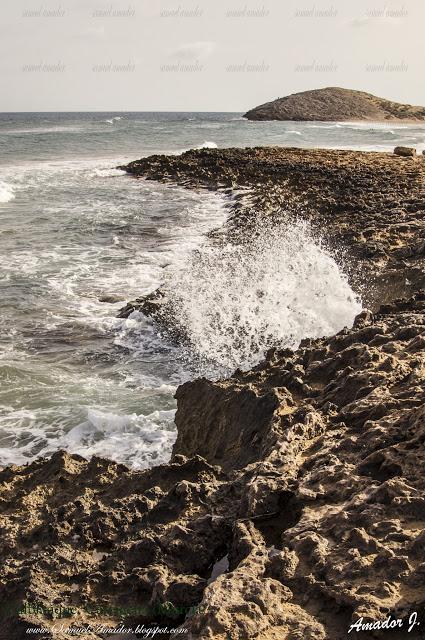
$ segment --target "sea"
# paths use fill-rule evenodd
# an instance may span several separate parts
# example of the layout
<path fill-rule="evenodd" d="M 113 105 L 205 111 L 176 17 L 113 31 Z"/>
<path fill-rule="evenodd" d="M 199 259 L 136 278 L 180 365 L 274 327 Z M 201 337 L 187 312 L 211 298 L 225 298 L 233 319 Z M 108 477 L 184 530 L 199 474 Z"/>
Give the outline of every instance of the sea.
<path fill-rule="evenodd" d="M 421 152 L 425 147 L 425 127 L 411 125 L 360 123 L 249 122 L 238 113 L 89 113 L 0 113 L 0 465 L 23 464 L 61 449 L 88 457 L 103 456 L 139 469 L 169 461 L 175 437 L 176 386 L 201 375 L 213 380 L 256 365 L 270 346 L 296 347 L 301 339 L 331 334 L 351 324 L 362 306 L 360 293 L 352 291 L 343 269 L 324 241 L 300 218 L 288 226 L 265 225 L 251 241 L 240 245 L 224 236 L 218 243 L 209 232 L 222 227 L 230 213 L 228 196 L 133 178 L 116 166 L 153 153 L 180 154 L 189 149 L 269 145 L 391 151 L 397 145 L 415 146 Z M 127 301 L 154 291 L 161 286 L 171 301 L 177 321 L 184 330 L 184 339 L 178 340 L 138 311 L 125 320 L 116 316 Z"/>

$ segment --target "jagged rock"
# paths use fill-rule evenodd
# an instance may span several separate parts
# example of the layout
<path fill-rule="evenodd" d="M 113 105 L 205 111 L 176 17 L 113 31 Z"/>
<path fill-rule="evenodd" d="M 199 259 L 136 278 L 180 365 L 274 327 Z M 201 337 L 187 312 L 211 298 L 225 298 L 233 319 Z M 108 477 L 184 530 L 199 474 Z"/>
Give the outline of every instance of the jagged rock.
<path fill-rule="evenodd" d="M 251 638 L 294 637 L 299 633 L 302 638 L 326 639 L 323 626 L 298 605 L 292 602 L 292 592 L 279 581 L 266 575 L 269 561 L 266 545 L 261 535 L 251 523 L 240 524 L 234 528 L 233 553 L 237 554 L 237 565 L 232 571 L 217 578 L 215 582 L 208 587 L 204 595 L 202 613 L 196 614 L 188 621 L 189 639 L 194 640 L 198 638 L 225 640 L 230 637 L 236 640 L 250 640 Z M 243 547 L 242 558 L 239 557 L 239 546 Z"/>
<path fill-rule="evenodd" d="M 99 297 L 99 302 L 114 304 L 123 300 L 124 299 L 120 296 L 112 294 L 106 294 Z"/>
<path fill-rule="evenodd" d="M 135 311 L 140 311 L 146 315 L 155 317 L 161 315 L 161 310 L 164 306 L 165 302 L 162 292 L 158 290 L 150 294 L 130 302 L 124 307 L 120 311 L 118 315 L 119 318 L 127 318 Z"/>
<path fill-rule="evenodd" d="M 204 378 L 180 386 L 177 391 L 178 409 L 176 416 L 176 423 L 178 434 L 174 448 L 175 452 L 191 457 L 197 453 L 209 460 L 217 460 L 223 467 L 237 468 L 245 466 L 260 455 L 263 437 L 270 437 L 270 428 L 274 413 L 280 403 L 278 395 L 274 392 L 260 392 L 243 384 L 233 383 L 212 383 Z M 202 416 L 193 412 L 191 406 L 196 403 L 202 410 Z M 200 417 L 204 425 L 203 431 L 198 428 Z"/>
<path fill-rule="evenodd" d="M 160 623 L 184 627 L 190 639 L 310 639 L 343 640 L 352 621 L 384 619 L 389 613 L 402 618 L 421 608 L 425 560 L 425 479 L 422 473 L 425 457 L 425 293 L 383 306 L 376 314 L 360 313 L 352 328 L 329 338 L 305 341 L 296 352 L 271 350 L 261 365 L 224 382 L 202 380 L 185 384 L 178 392 L 180 436 L 171 463 L 141 473 L 96 457 L 89 461 L 63 452 L 23 467 L 13 466 L 0 471 L 0 515 L 1 539 L 0 596 L 3 601 L 37 600 L 45 604 L 61 601 L 75 607 L 79 624 L 94 620 L 87 610 L 100 603 L 123 607 L 124 612 L 107 618 L 130 625 Z M 2 631 L 17 640 L 28 636 L 25 629 L 36 620 L 25 612 L 5 619 Z M 214 566 L 227 554 L 229 568 L 210 581 Z M 192 448 L 199 449 L 206 458 L 181 456 Z M 129 605 L 139 604 L 139 612 L 127 612 Z M 367 632 L 366 638 L 379 638 L 379 632 Z M 299 382 L 292 388 L 293 371 Z"/>

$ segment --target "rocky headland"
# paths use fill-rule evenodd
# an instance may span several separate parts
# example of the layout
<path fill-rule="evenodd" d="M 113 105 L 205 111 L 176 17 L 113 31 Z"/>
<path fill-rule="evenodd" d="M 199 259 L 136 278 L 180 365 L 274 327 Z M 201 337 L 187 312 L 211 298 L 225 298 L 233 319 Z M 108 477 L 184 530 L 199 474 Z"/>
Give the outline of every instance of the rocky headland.
<path fill-rule="evenodd" d="M 266 121 L 271 120 L 294 121 L 379 121 L 425 122 L 425 107 L 403 104 L 375 96 L 369 93 L 337 87 L 329 87 L 321 89 L 306 91 L 289 95 L 256 107 L 247 112 L 244 117 L 250 120 Z"/>
<path fill-rule="evenodd" d="M 259 148 L 193 151 L 174 157 L 155 156 L 130 163 L 125 170 L 139 178 L 176 182 L 191 188 L 220 189 L 229 196 L 229 230 L 250 232 L 261 217 L 304 216 L 328 238 L 370 311 L 363 311 L 352 326 L 334 336 L 304 340 L 296 351 L 271 349 L 258 367 L 215 382 L 200 378 L 177 388 L 177 438 L 170 464 L 139 472 L 106 460 L 59 453 L 24 466 L 12 466 L 0 471 L 0 599 L 3 604 L 0 638 L 28 638 L 27 627 L 38 628 L 37 638 L 69 638 L 49 613 L 42 619 L 24 603 L 73 608 L 65 622 L 84 626 L 83 638 L 142 637 L 118 631 L 113 636 L 90 624 L 168 626 L 157 638 L 187 637 L 192 640 L 342 640 L 356 620 L 370 627 L 350 632 L 352 638 L 425 638 L 425 298 L 425 160 L 419 158 L 360 152 Z M 122 316 L 139 307 L 155 314 L 162 293 L 129 304 Z M 390 616 L 401 623 L 391 632 L 376 627 Z M 408 634 L 408 619 L 417 611 L 417 623 Z M 184 634 L 169 631 L 180 626 Z"/>

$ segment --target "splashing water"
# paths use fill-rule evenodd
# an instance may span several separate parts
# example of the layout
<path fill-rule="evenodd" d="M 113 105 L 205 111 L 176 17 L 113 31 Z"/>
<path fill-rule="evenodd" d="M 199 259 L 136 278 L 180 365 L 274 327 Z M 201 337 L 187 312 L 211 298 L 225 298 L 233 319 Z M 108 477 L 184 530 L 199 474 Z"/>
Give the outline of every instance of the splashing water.
<path fill-rule="evenodd" d="M 11 187 L 11 186 L 6 183 L 2 181 L 0 181 L 0 203 L 6 203 L 15 198 L 15 196 Z"/>
<path fill-rule="evenodd" d="M 330 335 L 353 323 L 354 318 L 361 310 L 361 304 L 334 259 L 312 235 L 306 223 L 298 221 L 291 223 L 287 221 L 279 224 L 263 223 L 249 241 L 225 244 L 206 242 L 199 252 L 195 253 L 188 264 L 166 282 L 164 289 L 170 304 L 174 321 L 187 340 L 187 356 L 197 361 L 199 371 L 210 378 L 228 375 L 237 368 L 248 369 L 259 362 L 269 347 L 296 348 L 303 338 Z"/>

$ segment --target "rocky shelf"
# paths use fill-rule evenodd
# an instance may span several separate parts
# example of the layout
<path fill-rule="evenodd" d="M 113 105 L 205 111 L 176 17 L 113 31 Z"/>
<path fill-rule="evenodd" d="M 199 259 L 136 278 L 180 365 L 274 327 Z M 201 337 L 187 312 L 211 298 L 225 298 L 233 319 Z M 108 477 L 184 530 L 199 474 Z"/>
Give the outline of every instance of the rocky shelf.
<path fill-rule="evenodd" d="M 155 156 L 132 163 L 126 169 L 134 175 L 199 187 L 244 191 L 230 201 L 233 211 L 228 225 L 249 230 L 259 215 L 305 215 L 347 251 L 343 258 L 353 266 L 353 283 L 363 274 L 372 281 L 370 300 L 373 310 L 360 313 L 353 326 L 332 337 L 303 341 L 298 350 L 269 350 L 260 366 L 214 383 L 202 378 L 178 387 L 176 423 L 178 435 L 170 463 L 140 473 L 106 460 L 59 453 L 24 466 L 11 466 L 0 471 L 0 515 L 1 539 L 0 595 L 3 603 L 16 603 L 3 613 L 0 638 L 28 638 L 27 627 L 39 627 L 37 637 L 61 640 L 70 636 L 52 629 L 58 620 L 43 619 L 22 605 L 28 601 L 72 607 L 74 615 L 67 622 L 136 625 L 157 623 L 186 629 L 185 634 L 161 633 L 157 638 L 185 637 L 191 640 L 343 640 L 352 623 L 363 617 L 363 624 L 392 617 L 405 621 L 416 610 L 424 628 L 425 536 L 425 295 L 423 291 L 425 240 L 423 188 L 425 165 L 422 159 L 396 157 L 386 154 L 263 148 L 192 151 L 178 157 Z M 350 637 L 370 639 L 389 635 L 375 628 Z M 112 637 L 94 628 L 81 637 L 94 638 Z M 422 638 L 418 630 L 407 635 L 407 626 L 395 638 Z"/>
<path fill-rule="evenodd" d="M 394 298 L 408 296 L 425 286 L 423 264 L 425 253 L 425 156 L 403 157 L 387 153 L 334 150 L 258 147 L 242 149 L 206 149 L 189 151 L 180 156 L 152 156 L 132 162 L 122 168 L 135 177 L 179 184 L 191 188 L 205 188 L 220 191 L 230 196 L 230 218 L 227 230 L 243 234 L 265 216 L 277 219 L 299 217 L 307 219 L 334 252 L 349 277 L 351 285 L 361 293 L 365 305 L 373 309 Z M 136 308 L 151 315 L 163 310 L 165 301 L 160 296 L 151 295 L 146 298 L 130 302 L 121 314 L 124 318 Z"/>

